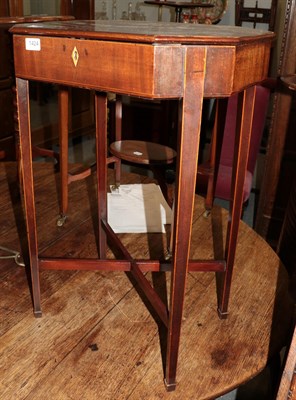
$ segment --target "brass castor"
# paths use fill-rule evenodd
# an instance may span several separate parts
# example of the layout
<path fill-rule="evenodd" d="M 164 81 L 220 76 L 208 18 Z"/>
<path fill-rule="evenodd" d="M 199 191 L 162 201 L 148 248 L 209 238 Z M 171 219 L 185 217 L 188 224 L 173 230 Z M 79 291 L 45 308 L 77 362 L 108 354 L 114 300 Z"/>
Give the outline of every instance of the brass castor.
<path fill-rule="evenodd" d="M 57 226 L 61 227 L 62 226 L 63 226 L 66 220 L 67 216 L 65 215 L 60 215 L 58 219 L 57 220 Z"/>
<path fill-rule="evenodd" d="M 211 210 L 205 210 L 203 214 L 204 219 L 205 218 L 208 218 L 211 213 Z"/>

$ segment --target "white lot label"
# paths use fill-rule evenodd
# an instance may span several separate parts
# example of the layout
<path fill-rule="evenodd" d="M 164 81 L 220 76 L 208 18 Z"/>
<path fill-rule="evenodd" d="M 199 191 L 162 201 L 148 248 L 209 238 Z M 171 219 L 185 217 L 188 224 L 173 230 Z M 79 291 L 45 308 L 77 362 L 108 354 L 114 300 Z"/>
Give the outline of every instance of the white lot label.
<path fill-rule="evenodd" d="M 25 40 L 25 44 L 26 50 L 35 51 L 40 51 L 41 49 L 41 42 L 39 38 L 26 38 Z"/>

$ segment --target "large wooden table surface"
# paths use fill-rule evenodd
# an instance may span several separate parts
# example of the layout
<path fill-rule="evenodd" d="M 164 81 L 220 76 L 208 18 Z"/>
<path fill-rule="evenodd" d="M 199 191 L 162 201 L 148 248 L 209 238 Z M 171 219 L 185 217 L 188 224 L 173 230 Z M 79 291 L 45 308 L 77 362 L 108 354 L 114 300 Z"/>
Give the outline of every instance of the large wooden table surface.
<path fill-rule="evenodd" d="M 284 343 L 289 326 L 292 307 L 288 293 L 288 281 L 286 273 L 277 256 L 264 240 L 241 221 L 238 240 L 229 317 L 221 321 L 217 316 L 215 273 L 189 273 L 186 293 L 180 350 L 180 367 L 178 371 L 178 390 L 168 394 L 159 377 L 164 373 L 161 355 L 162 332 L 129 280 L 129 276 L 121 272 L 41 271 L 41 282 L 43 318 L 34 319 L 25 269 L 16 265 L 12 260 L 1 260 L 0 265 L 0 338 L 1 358 L 0 399 L 70 399 L 74 400 L 113 399 L 176 399 L 197 400 L 214 398 L 246 381 L 259 372 Z M 95 177 L 71 184 L 69 217 L 64 227 L 57 227 L 59 177 L 51 163 L 34 163 L 39 244 L 42 254 L 72 257 L 97 257 L 94 236 L 95 212 Z M 0 163 L 0 219 L 1 245 L 13 249 L 26 248 L 24 216 L 17 193 L 16 164 Z M 221 253 L 227 222 L 227 213 L 217 206 L 209 218 L 203 218 L 203 199 L 196 197 L 194 214 L 191 255 L 198 254 L 207 259 Z M 155 257 L 164 251 L 166 240 L 162 234 L 126 234 L 120 236 L 134 257 Z M 165 296 L 165 281 L 169 287 L 170 273 L 155 273 L 154 282 L 161 296 Z M 130 182 L 139 181 L 139 176 L 130 175 L 123 178 Z"/>

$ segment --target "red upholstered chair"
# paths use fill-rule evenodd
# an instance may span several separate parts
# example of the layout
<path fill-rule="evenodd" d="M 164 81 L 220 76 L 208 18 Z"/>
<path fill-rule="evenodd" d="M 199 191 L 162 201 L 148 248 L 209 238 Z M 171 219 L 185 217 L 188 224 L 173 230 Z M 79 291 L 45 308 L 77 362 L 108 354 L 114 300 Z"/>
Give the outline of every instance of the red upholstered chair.
<path fill-rule="evenodd" d="M 206 213 L 212 208 L 214 197 L 229 201 L 231 192 L 232 163 L 234 152 L 234 142 L 235 136 L 238 95 L 232 95 L 228 101 L 227 109 L 224 112 L 224 117 L 216 119 L 214 131 L 212 136 L 211 153 L 210 160 L 199 166 L 197 181 L 197 192 L 202 193 L 206 193 L 206 199 L 205 203 Z M 244 185 L 244 191 L 243 200 L 245 206 L 249 198 L 252 186 L 252 181 L 260 144 L 264 129 L 266 116 L 269 100 L 270 90 L 274 88 L 276 83 L 275 80 L 268 79 L 261 85 L 257 85 L 256 101 L 255 103 L 252 132 L 247 169 Z M 269 31 L 274 29 L 276 9 L 278 0 L 272 0 L 269 8 L 258 8 L 257 3 L 255 7 L 251 8 L 245 5 L 243 0 L 236 0 L 235 17 L 235 24 L 240 26 L 245 22 L 253 22 L 254 29 L 257 23 L 267 23 Z M 217 100 L 218 109 L 223 108 L 225 100 Z M 219 157 L 216 154 L 221 150 Z"/>
<path fill-rule="evenodd" d="M 198 193 L 206 194 L 205 207 L 207 211 L 211 210 L 214 198 L 226 200 L 230 200 L 231 190 L 232 169 L 234 153 L 234 145 L 236 125 L 236 118 L 238 102 L 238 95 L 234 94 L 229 98 L 226 111 L 225 123 L 224 127 L 223 138 L 217 138 L 218 132 L 213 131 L 211 147 L 211 155 L 209 160 L 199 165 L 197 177 L 197 184 L 196 188 Z M 248 201 L 252 186 L 252 181 L 261 140 L 264 129 L 271 88 L 258 85 L 254 110 L 253 125 L 249 153 L 247 171 L 244 184 L 244 193 L 243 197 L 244 205 Z M 220 146 L 221 146 L 220 158 L 216 155 Z M 216 121 L 223 125 L 223 121 Z M 218 158 L 218 163 L 215 167 L 215 163 Z M 218 126 L 217 130 L 222 128 Z M 215 169 L 217 174 L 215 177 Z"/>

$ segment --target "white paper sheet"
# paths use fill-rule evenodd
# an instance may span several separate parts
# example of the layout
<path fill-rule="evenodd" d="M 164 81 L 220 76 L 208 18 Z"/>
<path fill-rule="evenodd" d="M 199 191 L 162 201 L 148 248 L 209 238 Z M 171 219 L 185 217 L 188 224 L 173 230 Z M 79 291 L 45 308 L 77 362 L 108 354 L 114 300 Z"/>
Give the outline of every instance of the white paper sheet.
<path fill-rule="evenodd" d="M 121 185 L 118 194 L 108 193 L 108 223 L 116 233 L 134 233 L 157 232 L 165 232 L 165 224 L 171 224 L 172 216 L 172 210 L 168 205 L 158 185 L 154 184 L 134 184 L 130 185 Z"/>

